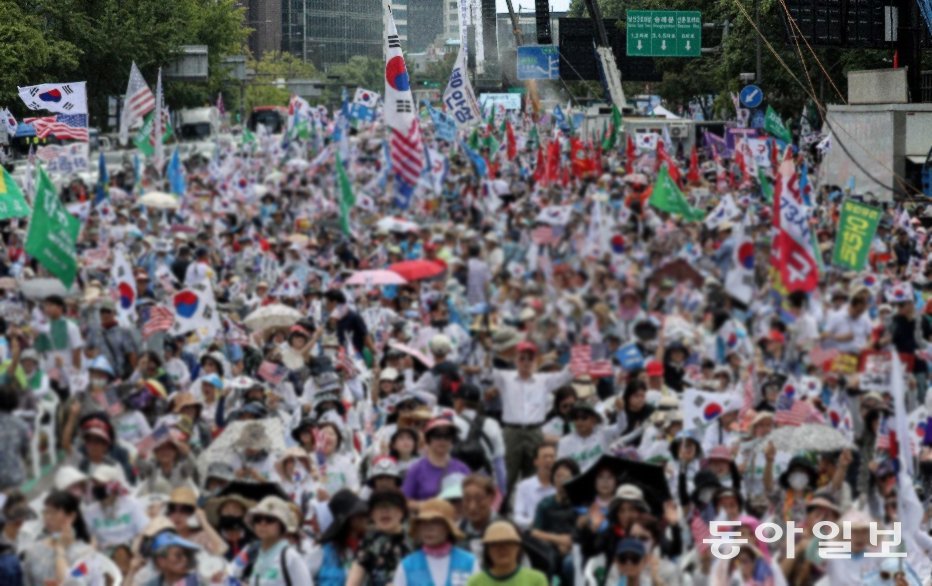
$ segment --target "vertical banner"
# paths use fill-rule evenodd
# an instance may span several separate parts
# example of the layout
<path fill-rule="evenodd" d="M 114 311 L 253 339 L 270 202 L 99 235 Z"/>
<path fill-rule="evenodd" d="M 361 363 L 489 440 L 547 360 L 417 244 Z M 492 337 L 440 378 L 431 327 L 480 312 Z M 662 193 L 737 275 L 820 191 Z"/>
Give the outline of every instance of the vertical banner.
<path fill-rule="evenodd" d="M 832 263 L 835 267 L 858 271 L 862 270 L 866 264 L 872 240 L 877 229 L 881 215 L 881 210 L 849 199 L 843 202 L 840 217 Z"/>

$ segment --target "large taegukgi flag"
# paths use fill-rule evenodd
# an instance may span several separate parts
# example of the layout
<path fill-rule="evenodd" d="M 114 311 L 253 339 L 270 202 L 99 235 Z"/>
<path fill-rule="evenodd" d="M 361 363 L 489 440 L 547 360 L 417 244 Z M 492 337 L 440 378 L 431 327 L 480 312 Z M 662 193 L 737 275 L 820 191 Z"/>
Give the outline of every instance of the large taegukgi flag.
<path fill-rule="evenodd" d="M 424 167 L 424 151 L 415 105 L 410 86 L 410 80 L 402 52 L 400 41 L 390 6 L 387 6 L 388 13 L 386 21 L 386 57 L 384 111 L 385 123 L 391 133 L 389 143 L 391 163 L 399 183 L 399 190 L 408 198 L 416 185 Z"/>

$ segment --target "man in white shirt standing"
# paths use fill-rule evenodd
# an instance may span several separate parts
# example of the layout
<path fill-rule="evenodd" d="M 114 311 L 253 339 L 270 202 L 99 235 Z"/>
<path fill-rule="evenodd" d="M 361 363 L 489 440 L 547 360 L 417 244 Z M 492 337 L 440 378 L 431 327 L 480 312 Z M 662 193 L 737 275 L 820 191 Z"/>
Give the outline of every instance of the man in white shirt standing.
<path fill-rule="evenodd" d="M 493 370 L 494 391 L 487 393 L 487 399 L 499 394 L 502 400 L 502 418 L 506 451 L 506 464 L 509 492 L 517 481 L 533 473 L 533 463 L 537 446 L 543 442 L 542 426 L 545 420 L 549 402 L 549 395 L 561 387 L 571 383 L 574 377 L 568 366 L 556 373 L 536 373 L 537 347 L 532 342 L 524 341 L 516 346 L 516 370 Z"/>
<path fill-rule="evenodd" d="M 556 489 L 550 480 L 552 468 L 556 458 L 556 446 L 552 443 L 546 442 L 539 445 L 534 463 L 536 470 L 536 474 L 525 479 L 518 483 L 515 496 L 512 518 L 521 530 L 526 530 L 532 525 L 538 505 L 543 499 L 556 493 Z"/>
<path fill-rule="evenodd" d="M 855 291 L 846 307 L 830 315 L 826 322 L 823 338 L 823 347 L 830 349 L 835 349 L 843 353 L 858 353 L 865 348 L 870 338 L 872 327 L 870 319 L 866 313 L 870 302 L 871 295 L 869 289 L 862 287 Z"/>
<path fill-rule="evenodd" d="M 572 412 L 574 427 L 573 432 L 561 438 L 558 445 L 557 458 L 571 458 L 579 464 L 581 471 L 585 471 L 592 465 L 604 454 L 608 453 L 610 444 L 622 434 L 627 425 L 627 420 L 624 409 L 619 409 L 616 423 L 610 426 L 601 425 L 604 420 L 603 416 L 592 403 L 584 400 L 578 400 L 574 406 Z"/>

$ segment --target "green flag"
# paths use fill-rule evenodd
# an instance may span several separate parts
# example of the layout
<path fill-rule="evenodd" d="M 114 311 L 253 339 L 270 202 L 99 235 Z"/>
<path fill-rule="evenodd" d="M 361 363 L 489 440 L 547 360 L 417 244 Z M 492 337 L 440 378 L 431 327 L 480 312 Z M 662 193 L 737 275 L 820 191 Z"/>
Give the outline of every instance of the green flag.
<path fill-rule="evenodd" d="M 538 148 L 540 141 L 538 129 L 536 124 L 534 124 L 531 129 L 528 135 L 527 144 L 527 148 L 532 151 L 536 150 Z"/>
<path fill-rule="evenodd" d="M 479 149 L 479 138 L 478 129 L 474 128 L 474 129 L 469 138 L 468 142 L 470 149 L 474 150 L 474 151 Z"/>
<path fill-rule="evenodd" d="M 609 129 L 609 133 L 604 139 L 602 145 L 603 150 L 607 150 L 615 147 L 618 143 L 618 135 L 623 123 L 622 114 L 614 104 L 612 110 L 611 128 Z"/>
<path fill-rule="evenodd" d="M 257 140 L 255 134 L 251 132 L 248 128 L 244 128 L 242 134 L 242 141 L 243 145 L 255 144 Z"/>
<path fill-rule="evenodd" d="M 773 188 L 766 176 L 762 167 L 758 167 L 758 177 L 764 200 L 769 205 L 773 203 Z"/>
<path fill-rule="evenodd" d="M 355 196 L 353 192 L 351 183 L 347 175 L 341 160 L 339 153 L 336 154 L 337 180 L 340 193 L 340 199 L 339 203 L 340 209 L 340 225 L 342 232 L 346 235 L 351 235 L 349 217 L 351 208 L 355 205 L 356 201 Z"/>
<path fill-rule="evenodd" d="M 876 232 L 882 213 L 880 209 L 851 200 L 846 198 L 842 205 L 832 263 L 836 267 L 846 270 L 860 271 L 866 265 L 872 241 Z"/>
<path fill-rule="evenodd" d="M 787 129 L 778 113 L 772 107 L 768 106 L 766 111 L 765 118 L 764 130 L 771 135 L 787 143 L 792 143 L 792 135 L 789 129 Z"/>
<path fill-rule="evenodd" d="M 2 175 L 0 175 L 0 220 L 4 220 L 14 218 L 28 217 L 31 211 L 21 190 L 12 177 L 4 168 L 0 167 L 2 170 Z"/>
<path fill-rule="evenodd" d="M 78 270 L 77 256 L 75 246 L 81 226 L 80 221 L 69 214 L 59 199 L 56 188 L 40 165 L 37 170 L 36 192 L 33 211 L 29 223 L 25 246 L 25 252 L 39 261 L 47 270 L 61 281 L 66 288 L 70 288 L 74 281 Z"/>
<path fill-rule="evenodd" d="M 134 142 L 138 150 L 143 153 L 146 157 L 152 157 L 154 154 L 154 142 L 152 139 L 152 135 L 154 123 L 154 112 L 151 112 L 145 117 L 142 125 L 134 138 Z M 171 125 L 170 117 L 167 118 L 162 138 L 163 144 L 169 141 L 173 134 L 173 129 Z"/>
<path fill-rule="evenodd" d="M 687 221 L 702 221 L 705 217 L 705 213 L 701 210 L 691 207 L 680 189 L 669 175 L 665 164 L 659 172 L 650 197 L 649 203 L 659 210 L 680 216 Z"/>
<path fill-rule="evenodd" d="M 483 142 L 483 146 L 485 146 L 489 151 L 489 158 L 493 157 L 497 153 L 500 148 L 500 142 L 496 138 L 493 133 L 490 132 Z"/>

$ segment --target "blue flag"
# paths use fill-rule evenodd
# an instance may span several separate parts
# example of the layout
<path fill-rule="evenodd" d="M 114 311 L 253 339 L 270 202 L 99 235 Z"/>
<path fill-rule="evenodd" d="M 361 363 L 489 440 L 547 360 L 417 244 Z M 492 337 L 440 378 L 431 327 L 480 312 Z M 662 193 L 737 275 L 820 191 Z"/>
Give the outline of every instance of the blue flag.
<path fill-rule="evenodd" d="M 568 128 L 567 120 L 565 115 L 561 107 L 558 105 L 554 107 L 553 114 L 556 124 L 560 129 L 564 129 Z"/>
<path fill-rule="evenodd" d="M 178 149 L 176 148 L 169 163 L 167 170 L 167 176 L 172 193 L 180 197 L 184 197 L 186 189 L 184 171 L 180 159 Z"/>
<path fill-rule="evenodd" d="M 473 150 L 464 142 L 460 141 L 461 146 L 469 158 L 479 176 L 483 177 L 487 176 L 488 172 L 486 161 L 480 154 Z"/>
<path fill-rule="evenodd" d="M 447 114 L 429 105 L 429 111 L 434 125 L 436 137 L 449 143 L 454 143 L 456 136 L 456 124 L 454 119 Z"/>
<path fill-rule="evenodd" d="M 106 165 L 103 151 L 101 151 L 99 155 L 99 160 L 98 179 L 95 194 L 95 205 L 100 204 L 107 196 L 107 187 L 109 183 L 109 177 Z"/>

